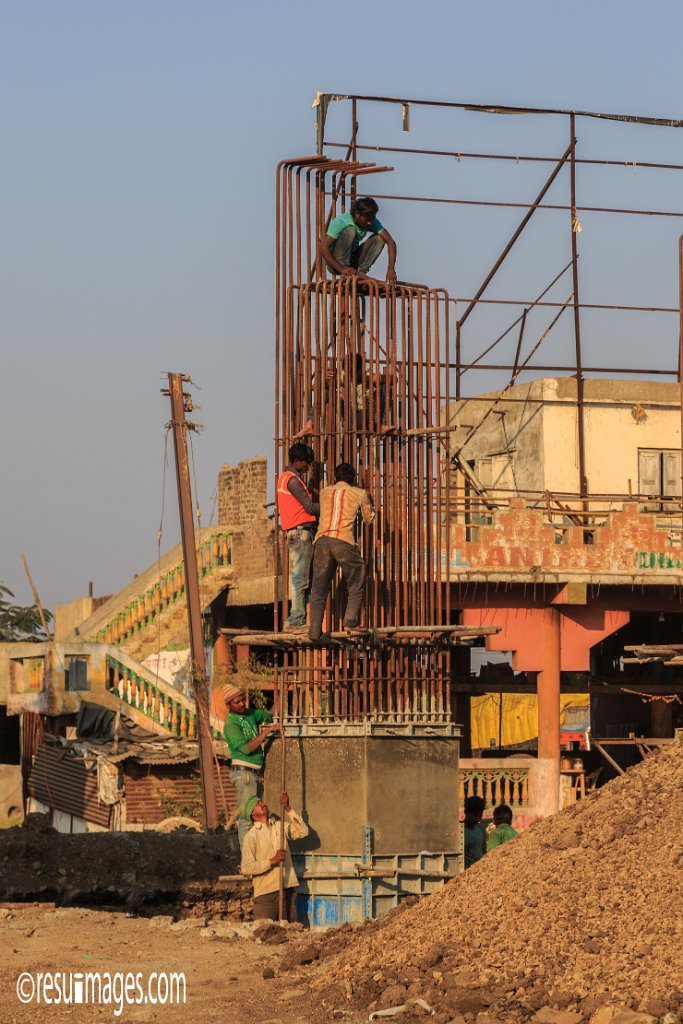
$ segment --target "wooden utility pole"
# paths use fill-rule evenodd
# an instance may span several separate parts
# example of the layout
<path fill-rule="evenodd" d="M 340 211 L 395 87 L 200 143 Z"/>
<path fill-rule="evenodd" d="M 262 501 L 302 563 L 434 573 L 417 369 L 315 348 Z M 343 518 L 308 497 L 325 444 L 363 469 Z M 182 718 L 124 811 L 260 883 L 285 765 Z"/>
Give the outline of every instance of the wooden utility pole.
<path fill-rule="evenodd" d="M 207 683 L 201 611 L 189 465 L 187 449 L 187 430 L 193 426 L 185 420 L 185 412 L 192 409 L 190 396 L 183 393 L 183 381 L 190 381 L 188 376 L 175 373 L 168 373 L 169 390 L 162 392 L 171 396 L 171 425 L 173 434 L 187 604 L 194 691 L 196 710 L 202 792 L 206 829 L 211 832 L 217 828 L 218 820 L 214 778 L 214 761 L 210 727 L 210 704 Z"/>

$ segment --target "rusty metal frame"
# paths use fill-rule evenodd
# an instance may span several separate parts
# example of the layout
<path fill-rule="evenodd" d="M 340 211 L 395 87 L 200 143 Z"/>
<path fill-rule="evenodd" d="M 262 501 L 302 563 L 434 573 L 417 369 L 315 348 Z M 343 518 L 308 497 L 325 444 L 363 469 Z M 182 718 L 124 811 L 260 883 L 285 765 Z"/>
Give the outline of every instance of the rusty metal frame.
<path fill-rule="evenodd" d="M 439 202 L 492 207 L 517 207 L 528 210 L 522 221 L 472 298 L 453 300 L 465 304 L 465 311 L 454 319 L 455 341 L 455 399 L 462 399 L 461 378 L 470 369 L 497 371 L 511 370 L 513 380 L 517 370 L 521 341 L 513 365 L 498 362 L 484 363 L 482 358 L 496 343 L 466 364 L 462 358 L 462 328 L 476 306 L 482 304 L 506 304 L 521 306 L 560 306 L 564 304 L 520 299 L 486 299 L 484 292 L 536 211 L 540 209 L 568 210 L 570 216 L 572 288 L 571 302 L 574 322 L 574 361 L 571 365 L 534 364 L 532 369 L 554 373 L 573 373 L 577 381 L 578 472 L 579 482 L 577 497 L 583 499 L 587 521 L 591 494 L 586 476 L 584 383 L 587 373 L 671 377 L 683 383 L 683 325 L 681 329 L 678 365 L 670 370 L 649 368 L 600 367 L 584 365 L 581 335 L 581 309 L 597 309 L 678 314 L 683 324 L 683 268 L 681 272 L 681 295 L 678 307 L 582 303 L 579 289 L 578 214 L 584 210 L 653 217 L 683 217 L 683 211 L 643 209 L 580 205 L 577 199 L 577 168 L 581 165 L 623 167 L 631 161 L 577 157 L 577 120 L 586 118 L 678 129 L 683 128 L 683 120 L 567 109 L 467 103 L 352 94 L 344 96 L 321 94 L 322 101 L 318 105 L 318 135 L 320 155 L 344 144 L 325 137 L 325 122 L 331 101 L 348 102 L 352 105 L 352 145 L 354 158 L 363 152 L 453 157 L 459 159 L 551 163 L 553 167 L 540 192 L 531 203 L 498 201 L 489 199 L 448 199 L 431 196 L 374 194 L 376 198 L 420 202 Z M 567 121 L 570 144 L 561 158 L 546 156 L 481 152 L 460 152 L 456 150 L 375 145 L 372 140 L 358 141 L 362 110 L 375 105 L 400 105 L 404 111 L 411 106 L 460 110 L 489 115 L 551 115 Z M 561 169 L 569 165 L 569 203 L 546 204 L 541 201 Z M 633 167 L 683 171 L 683 164 L 637 160 Z M 525 319 L 525 310 L 508 329 Z M 681 438 L 683 475 L 683 430 Z M 680 505 L 683 518 L 682 498 L 675 503 Z"/>
<path fill-rule="evenodd" d="M 434 628 L 454 623 L 456 614 L 451 584 L 451 524 L 462 508 L 488 512 L 508 499 L 498 488 L 495 502 L 459 456 L 466 442 L 457 444 L 444 410 L 463 398 L 462 379 L 471 369 L 510 373 L 509 382 L 469 428 L 468 440 L 491 413 L 518 403 L 540 406 L 544 400 L 507 394 L 523 371 L 538 370 L 575 375 L 578 434 L 578 487 L 576 493 L 510 492 L 548 511 L 550 523 L 562 518 L 585 527 L 599 523 L 609 509 L 640 495 L 593 495 L 586 472 L 585 411 L 592 403 L 583 390 L 587 373 L 672 376 L 683 386 L 683 235 L 681 243 L 679 307 L 626 305 L 581 302 L 578 239 L 580 213 L 587 209 L 627 215 L 678 217 L 680 212 L 581 206 L 576 177 L 581 165 L 624 166 L 622 161 L 580 158 L 577 154 L 577 120 L 588 117 L 674 128 L 683 128 L 683 121 L 588 112 L 408 100 L 385 97 L 327 95 L 318 103 L 318 154 L 281 162 L 277 167 L 275 475 L 287 464 L 287 449 L 295 438 L 311 443 L 316 452 L 315 486 L 331 482 L 334 465 L 343 459 L 355 465 L 360 484 L 369 488 L 380 511 L 375 527 L 362 529 L 361 547 L 368 566 L 365 624 L 372 630 L 390 626 Z M 442 289 L 406 282 L 390 287 L 378 280 L 333 276 L 323 264 L 317 245 L 332 217 L 346 209 L 358 192 L 358 178 L 393 169 L 361 160 L 362 153 L 421 154 L 483 160 L 547 161 L 552 166 L 533 202 L 373 194 L 379 199 L 521 208 L 523 217 L 472 297 L 455 299 Z M 419 707 L 437 720 L 449 710 L 450 651 L 444 646 L 429 653 L 380 643 L 369 660 L 361 645 L 320 649 L 276 640 L 276 679 L 294 701 L 295 687 L 313 680 L 323 688 L 331 677 L 335 683 L 324 701 L 332 701 L 334 716 L 397 712 L 399 707 Z M 554 115 L 566 120 L 569 141 L 562 155 L 552 157 L 375 146 L 359 136 L 366 104 L 403 104 L 404 117 L 410 105 L 465 109 L 483 114 Z M 586 308 L 679 315 L 681 324 L 678 366 L 672 370 L 593 366 L 586 362 L 582 345 L 581 314 Z M 490 299 L 485 293 L 533 217 L 547 209 L 568 211 L 572 258 L 535 299 Z M 487 304 L 522 308 L 506 331 L 475 357 L 463 358 L 463 329 L 475 308 Z M 530 362 L 565 310 L 573 314 L 574 357 L 563 365 Z M 274 631 L 281 627 L 289 588 L 287 558 L 276 516 L 274 590 Z M 325 139 L 326 116 L 331 101 L 349 103 L 351 122 L 347 141 Z M 514 359 L 485 361 L 497 344 L 516 326 L 518 330 Z M 548 310 L 548 327 L 529 344 L 527 316 L 534 307 Z M 564 168 L 568 170 L 568 203 L 546 203 L 545 196 Z M 340 629 L 344 596 L 339 585 L 332 593 L 327 612 L 328 629 Z M 564 302 L 548 300 L 547 293 L 571 269 Z M 398 674 L 411 688 L 410 698 L 390 689 Z M 638 166 L 683 171 L 683 165 L 639 162 Z M 319 689 L 310 706 L 319 718 L 323 691 Z M 667 498 L 669 510 L 682 500 Z"/>

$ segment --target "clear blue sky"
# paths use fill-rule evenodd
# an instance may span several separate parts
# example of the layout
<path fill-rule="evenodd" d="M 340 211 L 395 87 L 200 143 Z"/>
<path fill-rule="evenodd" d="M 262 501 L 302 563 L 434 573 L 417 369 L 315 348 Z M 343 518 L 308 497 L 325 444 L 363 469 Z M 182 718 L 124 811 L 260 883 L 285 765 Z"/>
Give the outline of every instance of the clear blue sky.
<path fill-rule="evenodd" d="M 91 579 L 98 594 L 115 591 L 155 560 L 161 500 L 163 428 L 170 410 L 159 392 L 164 370 L 188 371 L 197 383 L 205 432 L 196 443 L 200 503 L 207 523 L 219 465 L 272 451 L 274 171 L 278 159 L 315 151 L 312 100 L 318 90 L 683 116 L 680 50 L 683 16 L 680 4 L 612 0 L 407 3 L 399 0 L 320 6 L 294 0 L 253 4 L 179 0 L 4 0 L 0 4 L 0 238 L 0 285 L 2 292 L 2 401 L 0 577 L 24 601 L 30 599 L 19 556 L 25 552 L 43 601 L 49 607 L 86 592 Z M 476 285 L 519 213 L 488 244 L 462 214 L 442 235 L 437 280 L 456 296 Z M 393 205 L 385 217 L 399 242 L 399 273 L 420 280 L 435 272 L 432 241 L 447 213 L 416 214 Z M 586 147 L 683 162 L 683 132 L 669 132 L 663 144 L 651 131 L 600 136 L 592 125 Z M 596 236 L 592 259 L 610 265 L 604 283 L 618 301 L 630 296 L 621 270 L 650 245 L 619 237 L 617 260 L 601 249 Z M 670 305 L 676 301 L 675 247 L 668 262 L 643 261 L 644 298 Z M 467 194 L 468 183 L 444 165 L 431 167 L 421 190 L 444 195 Z M 410 143 L 459 148 L 435 123 L 415 115 Z M 165 547 L 178 539 L 173 473 L 166 497 Z M 633 206 L 648 192 L 616 194 L 596 176 L 594 194 Z M 508 152 L 512 128 L 496 119 L 497 142 L 487 126 L 486 143 Z M 550 126 L 547 138 L 527 139 L 539 151 L 561 152 L 565 144 Z M 543 277 L 526 278 L 518 267 L 507 283 L 532 294 Z M 603 336 L 615 357 L 622 340 L 614 329 Z M 666 225 L 665 249 L 682 228 L 679 220 Z M 678 187 L 664 203 L 683 209 Z M 420 191 L 419 173 L 411 171 L 410 185 Z"/>

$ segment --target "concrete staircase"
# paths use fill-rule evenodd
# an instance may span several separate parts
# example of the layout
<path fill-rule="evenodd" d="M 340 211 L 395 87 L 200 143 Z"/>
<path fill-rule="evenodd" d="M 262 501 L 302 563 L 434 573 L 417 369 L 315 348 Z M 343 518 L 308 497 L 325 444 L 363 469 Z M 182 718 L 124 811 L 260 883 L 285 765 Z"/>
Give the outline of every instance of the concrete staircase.
<path fill-rule="evenodd" d="M 110 598 L 72 632 L 66 640 L 112 644 L 138 662 L 174 643 L 189 644 L 182 546 L 178 544 L 144 572 L 136 577 L 118 593 Z M 196 532 L 199 586 L 202 609 L 208 607 L 222 591 L 234 583 L 233 537 L 243 531 L 239 528 L 207 527 Z"/>

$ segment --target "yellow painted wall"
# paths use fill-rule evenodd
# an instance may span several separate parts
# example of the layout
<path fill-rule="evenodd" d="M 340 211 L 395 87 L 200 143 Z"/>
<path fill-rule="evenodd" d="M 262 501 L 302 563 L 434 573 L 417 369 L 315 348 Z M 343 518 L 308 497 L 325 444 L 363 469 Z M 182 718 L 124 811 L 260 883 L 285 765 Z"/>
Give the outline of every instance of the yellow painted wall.
<path fill-rule="evenodd" d="M 485 477 L 493 471 L 490 463 L 510 448 L 513 454 L 510 475 L 518 489 L 576 493 L 579 489 L 577 391 L 576 380 L 570 377 L 537 379 L 511 388 L 505 397 L 516 399 L 514 403 L 493 405 L 498 393 L 452 404 L 443 416 L 454 427 L 453 442 L 456 446 L 463 443 L 469 432 L 462 424 L 475 425 L 483 421 L 462 451 L 464 459 L 475 461 L 475 471 Z M 678 449 L 681 444 L 680 392 L 677 384 L 651 381 L 590 379 L 585 381 L 584 395 L 586 402 L 584 414 L 586 464 L 589 492 L 596 494 L 628 494 L 630 481 L 632 494 L 639 493 L 639 449 Z M 485 480 L 495 495 L 495 481 Z M 493 406 L 497 412 L 486 416 Z"/>
<path fill-rule="evenodd" d="M 643 404 L 647 417 L 636 420 L 632 414 L 633 404 L 588 405 L 585 410 L 586 472 L 590 492 L 603 494 L 628 493 L 630 480 L 632 493 L 637 494 L 639 489 L 639 449 L 680 449 L 680 414 L 678 409 L 647 409 L 647 403 Z M 544 411 L 544 458 L 546 487 L 552 491 L 575 490 L 577 478 L 577 420 L 575 408 L 549 404 Z"/>

